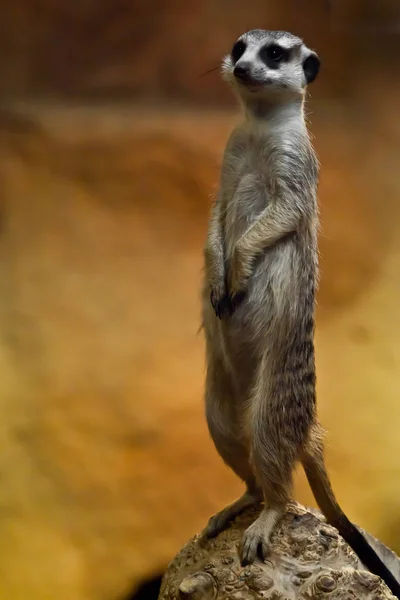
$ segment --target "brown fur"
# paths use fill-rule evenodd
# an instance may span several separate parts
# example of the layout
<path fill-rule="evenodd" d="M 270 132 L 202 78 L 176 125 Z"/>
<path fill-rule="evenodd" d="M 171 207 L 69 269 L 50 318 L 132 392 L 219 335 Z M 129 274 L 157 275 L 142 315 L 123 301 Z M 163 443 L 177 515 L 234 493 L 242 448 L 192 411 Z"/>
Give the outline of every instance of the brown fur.
<path fill-rule="evenodd" d="M 304 89 L 307 82 L 302 67 L 307 57 L 314 54 L 290 34 L 255 31 L 242 37 L 246 44 L 244 59 L 250 64 L 252 81 L 270 80 L 269 70 L 262 65 L 257 50 L 261 46 L 279 41 L 287 47 L 294 46 L 291 61 L 272 73 L 274 84 L 260 88 L 256 93 L 233 83 L 233 59 L 225 58 L 224 77 L 234 85 L 245 108 L 246 118 L 233 132 L 227 145 L 222 166 L 220 190 L 212 211 L 205 250 L 205 278 L 203 296 L 203 317 L 206 342 L 207 371 L 206 382 L 206 416 L 211 435 L 222 458 L 246 484 L 247 490 L 240 499 L 210 520 L 207 531 L 208 536 L 217 535 L 229 521 L 250 504 L 264 499 L 265 507 L 260 516 L 245 532 L 241 550 L 242 564 L 253 562 L 259 552 L 263 558 L 269 550 L 271 534 L 292 495 L 292 475 L 296 461 L 301 460 L 318 503 L 329 520 L 370 566 L 396 587 L 396 583 L 356 528 L 345 517 L 335 499 L 324 464 L 322 436 L 316 413 L 314 342 L 315 299 L 318 277 L 317 231 L 318 227 L 317 191 L 319 166 L 307 132 L 303 111 Z"/>

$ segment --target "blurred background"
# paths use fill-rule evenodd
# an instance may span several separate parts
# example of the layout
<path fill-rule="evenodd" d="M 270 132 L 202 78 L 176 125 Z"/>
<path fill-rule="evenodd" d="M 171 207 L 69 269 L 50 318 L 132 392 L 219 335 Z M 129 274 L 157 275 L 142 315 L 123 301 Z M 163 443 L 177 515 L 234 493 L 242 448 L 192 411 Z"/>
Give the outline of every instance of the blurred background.
<path fill-rule="evenodd" d="M 15 0 L 0 5 L 0 479 L 0 600 L 124 600 L 145 579 L 157 577 L 185 542 L 205 525 L 210 516 L 242 492 L 242 485 L 222 463 L 209 438 L 203 413 L 204 347 L 199 329 L 202 252 L 210 203 L 218 181 L 219 166 L 226 139 L 237 118 L 236 103 L 215 70 L 240 33 L 252 28 L 285 29 L 300 35 L 322 56 L 322 72 L 309 91 L 308 114 L 321 164 L 321 280 L 317 329 L 318 392 L 321 421 L 328 430 L 327 460 L 335 491 L 348 516 L 400 553 L 400 308 L 400 173 L 399 66 L 400 0 L 374 0 L 177 0 L 145 2 L 138 0 Z M 300 469 L 296 479 L 296 499 L 315 505 Z"/>

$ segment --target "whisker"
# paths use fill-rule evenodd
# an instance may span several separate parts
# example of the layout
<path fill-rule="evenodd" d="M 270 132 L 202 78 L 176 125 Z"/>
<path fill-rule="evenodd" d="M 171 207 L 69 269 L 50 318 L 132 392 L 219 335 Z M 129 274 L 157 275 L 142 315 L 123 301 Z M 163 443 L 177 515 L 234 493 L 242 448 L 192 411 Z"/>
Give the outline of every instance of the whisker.
<path fill-rule="evenodd" d="M 220 66 L 216 66 L 218 67 L 215 67 L 205 72 L 200 75 L 199 74 L 199 79 L 200 78 L 204 76 L 220 69 Z"/>

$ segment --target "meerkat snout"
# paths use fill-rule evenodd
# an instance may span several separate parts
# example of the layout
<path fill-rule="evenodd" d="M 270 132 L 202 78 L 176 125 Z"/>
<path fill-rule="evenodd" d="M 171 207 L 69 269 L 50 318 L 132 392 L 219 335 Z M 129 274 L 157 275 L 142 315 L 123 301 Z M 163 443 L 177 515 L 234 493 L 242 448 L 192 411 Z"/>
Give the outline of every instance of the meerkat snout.
<path fill-rule="evenodd" d="M 233 73 L 235 77 L 241 81 L 245 82 L 248 81 L 250 74 L 250 65 L 248 64 L 239 64 L 235 66 Z"/>

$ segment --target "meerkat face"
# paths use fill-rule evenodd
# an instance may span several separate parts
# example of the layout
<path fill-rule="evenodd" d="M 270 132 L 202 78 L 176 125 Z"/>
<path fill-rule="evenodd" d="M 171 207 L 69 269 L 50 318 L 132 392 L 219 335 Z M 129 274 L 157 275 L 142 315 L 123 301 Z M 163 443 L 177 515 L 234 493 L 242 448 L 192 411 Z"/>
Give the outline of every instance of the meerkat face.
<path fill-rule="evenodd" d="M 222 70 L 223 78 L 242 96 L 258 94 L 269 97 L 275 94 L 293 93 L 302 95 L 306 86 L 315 80 L 318 74 L 320 66 L 320 60 L 316 53 L 306 47 L 302 40 L 290 33 L 278 31 L 252 30 L 242 35 L 235 43 L 230 54 L 225 57 L 222 64 Z"/>

